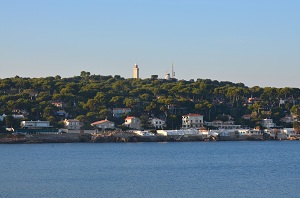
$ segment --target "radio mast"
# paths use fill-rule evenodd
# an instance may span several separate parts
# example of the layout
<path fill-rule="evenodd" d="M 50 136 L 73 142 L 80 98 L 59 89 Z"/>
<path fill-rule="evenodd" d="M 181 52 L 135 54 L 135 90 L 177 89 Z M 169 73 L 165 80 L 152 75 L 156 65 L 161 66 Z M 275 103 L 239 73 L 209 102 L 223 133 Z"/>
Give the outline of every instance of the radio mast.
<path fill-rule="evenodd" d="M 173 79 L 175 76 L 175 74 L 173 62 L 172 60 L 172 75 L 171 73 L 172 77 Z"/>

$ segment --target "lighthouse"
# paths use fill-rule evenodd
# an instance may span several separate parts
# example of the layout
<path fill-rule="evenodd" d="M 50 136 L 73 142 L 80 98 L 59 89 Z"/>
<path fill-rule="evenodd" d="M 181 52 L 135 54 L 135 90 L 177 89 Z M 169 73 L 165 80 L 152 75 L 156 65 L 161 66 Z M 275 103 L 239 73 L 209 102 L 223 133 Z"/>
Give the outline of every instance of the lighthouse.
<path fill-rule="evenodd" d="M 133 70 L 133 78 L 139 78 L 139 69 L 137 64 L 135 64 Z"/>

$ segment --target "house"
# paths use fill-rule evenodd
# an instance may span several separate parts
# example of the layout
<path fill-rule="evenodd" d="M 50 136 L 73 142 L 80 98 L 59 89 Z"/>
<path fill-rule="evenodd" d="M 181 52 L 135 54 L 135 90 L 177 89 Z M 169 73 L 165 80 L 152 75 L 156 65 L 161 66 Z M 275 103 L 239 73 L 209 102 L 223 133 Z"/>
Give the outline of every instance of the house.
<path fill-rule="evenodd" d="M 166 122 L 163 120 L 157 118 L 153 118 L 149 120 L 151 126 L 155 127 L 157 129 L 163 129 L 163 127 L 166 127 Z"/>
<path fill-rule="evenodd" d="M 26 117 L 24 115 L 20 114 L 18 115 L 14 114 L 11 116 L 15 119 L 24 119 Z"/>
<path fill-rule="evenodd" d="M 262 126 L 266 128 L 272 128 L 276 126 L 273 122 L 273 119 L 263 119 L 261 122 Z"/>
<path fill-rule="evenodd" d="M 16 114 L 21 114 L 25 116 L 29 115 L 29 112 L 25 109 L 13 109 L 12 112 Z"/>
<path fill-rule="evenodd" d="M 297 121 L 297 120 L 296 116 L 288 115 L 287 115 L 279 120 L 282 122 L 289 123 L 293 123 L 291 122 Z"/>
<path fill-rule="evenodd" d="M 203 115 L 197 114 L 186 114 L 188 115 L 183 115 L 182 118 L 182 127 L 183 129 L 194 128 L 198 128 L 203 126 Z"/>
<path fill-rule="evenodd" d="M 114 129 L 115 127 L 115 123 L 106 119 L 105 120 L 101 120 L 93 123 L 91 123 L 91 127 L 92 126 L 99 129 Z"/>
<path fill-rule="evenodd" d="M 132 116 L 130 116 L 126 118 L 124 123 L 123 124 L 123 125 L 133 129 L 137 129 L 140 130 L 141 128 L 141 122 L 139 118 Z"/>
<path fill-rule="evenodd" d="M 59 101 L 52 101 L 51 104 L 61 109 L 62 109 L 66 106 L 65 105 L 63 102 Z"/>
<path fill-rule="evenodd" d="M 62 122 L 64 122 L 64 127 L 65 129 L 74 130 L 79 130 L 81 126 L 80 123 L 80 121 L 76 119 L 66 119 Z"/>
<path fill-rule="evenodd" d="M 250 99 L 249 97 L 246 103 L 247 105 L 251 105 L 257 103 L 263 102 L 265 100 L 258 98 L 254 97 L 254 99 L 252 96 Z"/>
<path fill-rule="evenodd" d="M 129 108 L 114 108 L 113 111 L 113 116 L 117 118 L 120 118 L 123 114 L 127 114 L 131 112 L 131 109 Z"/>
<path fill-rule="evenodd" d="M 246 114 L 241 117 L 245 120 L 250 120 L 251 118 L 251 114 Z"/>
<path fill-rule="evenodd" d="M 60 116 L 68 117 L 68 113 L 67 112 L 63 110 L 58 110 L 60 111 L 56 111 L 55 114 L 55 115 Z"/>

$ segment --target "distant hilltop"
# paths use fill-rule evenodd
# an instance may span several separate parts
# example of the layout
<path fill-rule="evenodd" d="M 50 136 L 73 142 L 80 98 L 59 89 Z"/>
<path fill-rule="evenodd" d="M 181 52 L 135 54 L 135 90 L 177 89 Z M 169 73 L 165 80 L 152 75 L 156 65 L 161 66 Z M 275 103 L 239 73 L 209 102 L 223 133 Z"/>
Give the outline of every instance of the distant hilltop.
<path fill-rule="evenodd" d="M 234 121 L 236 125 L 254 128 L 263 128 L 261 120 L 268 118 L 273 120 L 276 126 L 299 128 L 300 102 L 300 89 L 296 88 L 248 87 L 241 83 L 223 82 L 208 79 L 186 80 L 178 80 L 174 78 L 159 79 L 157 75 L 152 75 L 147 79 L 133 78 L 126 79 L 118 75 L 112 76 L 92 75 L 88 72 L 82 71 L 79 76 L 63 78 L 59 76 L 39 78 L 27 78 L 17 77 L 0 79 L 0 126 L 1 131 L 12 128 L 19 129 L 21 121 L 39 120 L 50 121 L 49 127 L 58 128 L 63 128 L 65 119 L 80 121 L 80 129 L 87 130 L 95 128 L 90 124 L 105 119 L 115 122 L 116 128 L 129 127 L 124 124 L 126 116 L 133 116 L 139 118 L 142 129 L 150 129 L 154 127 L 150 120 L 156 118 L 165 122 L 164 129 L 179 129 L 183 127 L 182 116 L 190 114 L 201 114 L 207 123 L 217 120 L 225 121 Z M 113 109 L 131 109 L 118 115 L 114 113 Z M 138 71 L 138 65 L 134 65 L 136 77 L 139 77 Z"/>

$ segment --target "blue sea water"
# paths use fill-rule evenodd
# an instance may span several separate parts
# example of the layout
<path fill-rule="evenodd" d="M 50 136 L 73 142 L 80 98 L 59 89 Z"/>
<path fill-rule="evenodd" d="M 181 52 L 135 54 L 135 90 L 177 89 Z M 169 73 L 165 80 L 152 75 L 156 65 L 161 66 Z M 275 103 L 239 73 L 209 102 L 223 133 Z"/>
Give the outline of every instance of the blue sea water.
<path fill-rule="evenodd" d="M 300 141 L 246 141 L 242 142 L 189 142 L 155 143 L 81 143 L 59 144 L 5 144 L 0 145 L 1 156 L 0 165 L 1 169 L 0 184 L 0 197 L 125 197 L 240 197 L 300 197 Z"/>

